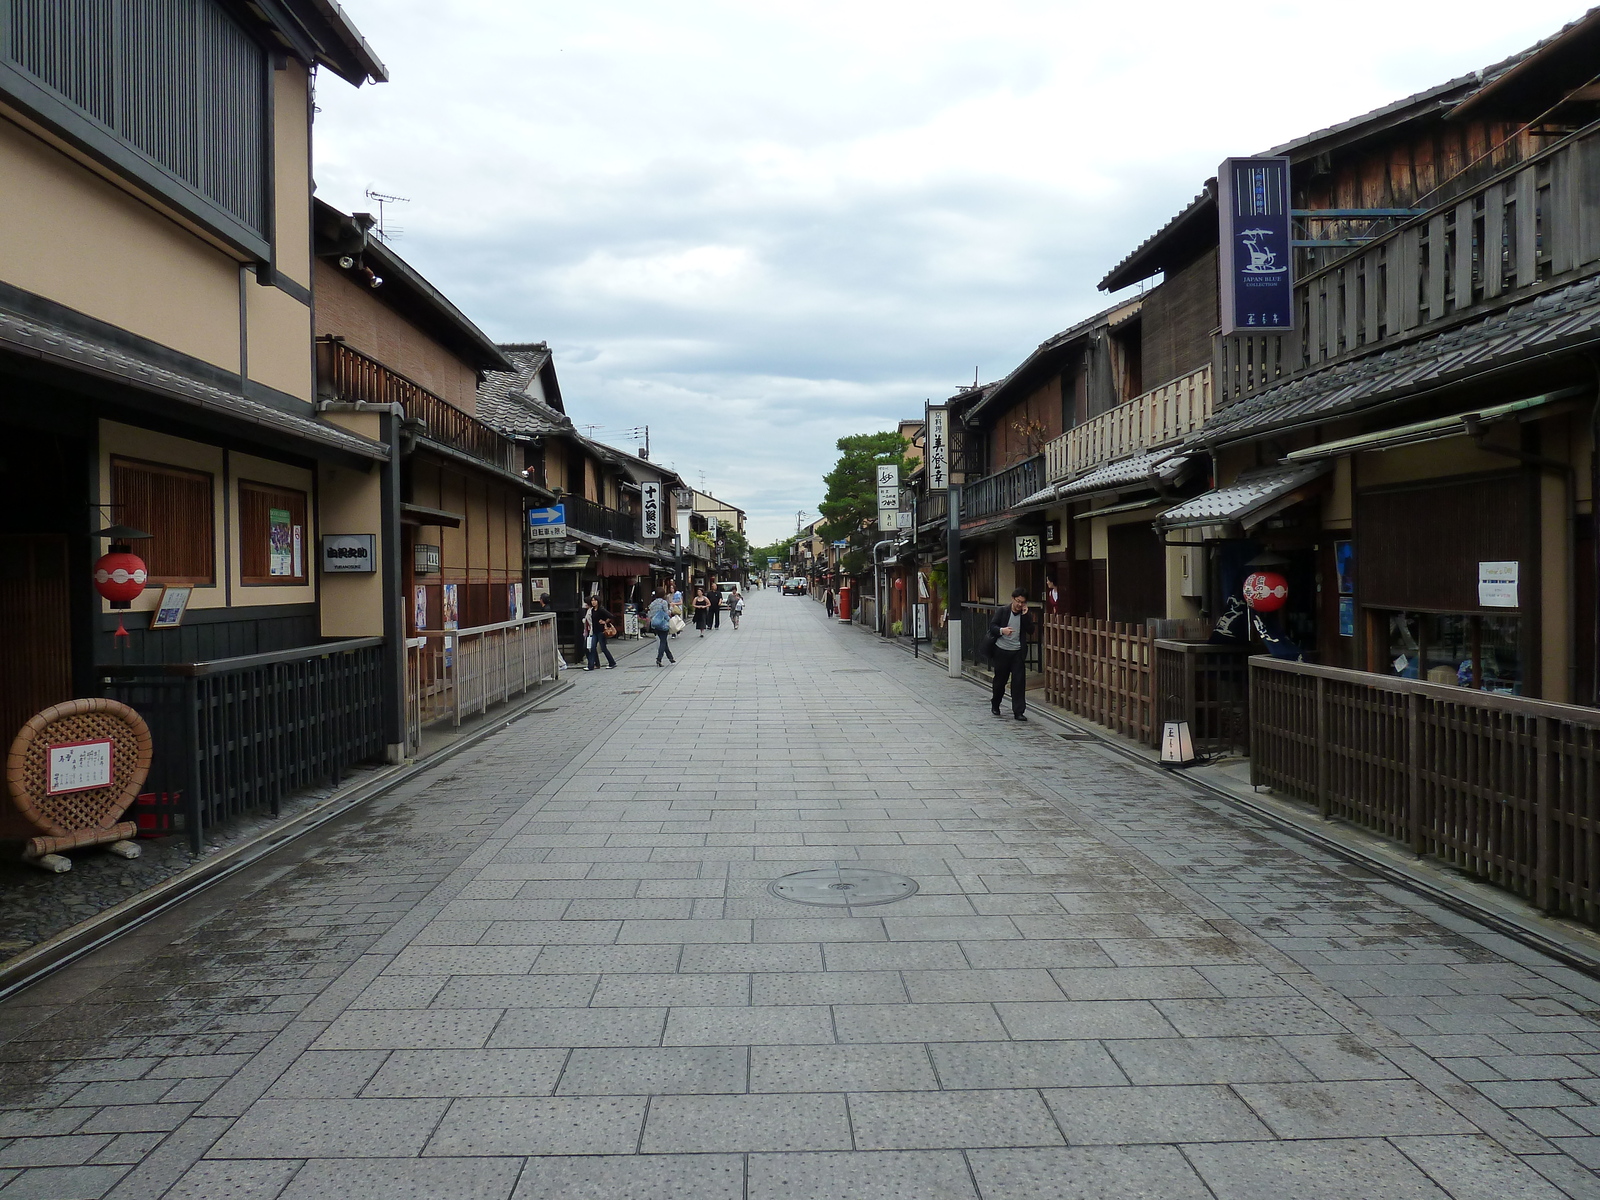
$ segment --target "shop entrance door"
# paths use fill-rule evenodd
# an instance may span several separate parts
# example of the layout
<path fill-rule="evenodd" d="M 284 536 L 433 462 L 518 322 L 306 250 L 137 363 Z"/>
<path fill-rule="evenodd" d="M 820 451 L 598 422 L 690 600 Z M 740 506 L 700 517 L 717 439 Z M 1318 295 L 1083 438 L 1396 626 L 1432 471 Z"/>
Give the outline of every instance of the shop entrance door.
<path fill-rule="evenodd" d="M 72 698 L 71 651 L 66 537 L 58 534 L 0 535 L 0 614 L 8 627 L 0 641 L 0 753 L 7 749 L 21 725 L 42 708 Z"/>

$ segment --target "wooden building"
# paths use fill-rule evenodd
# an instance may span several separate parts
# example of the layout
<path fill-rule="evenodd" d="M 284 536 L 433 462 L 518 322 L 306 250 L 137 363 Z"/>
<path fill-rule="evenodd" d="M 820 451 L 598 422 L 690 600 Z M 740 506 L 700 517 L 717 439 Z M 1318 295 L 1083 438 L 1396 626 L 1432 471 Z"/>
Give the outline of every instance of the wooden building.
<path fill-rule="evenodd" d="M 217 681 L 259 673 L 259 655 L 282 655 L 282 681 L 336 669 L 359 681 L 365 715 L 319 749 L 286 737 L 302 754 L 294 778 L 309 781 L 404 741 L 395 693 L 394 627 L 385 609 L 386 571 L 324 580 L 318 569 L 319 535 L 327 530 L 379 535 L 382 500 L 396 464 L 397 422 L 379 418 L 355 428 L 319 414 L 311 348 L 314 278 L 310 211 L 313 72 L 354 85 L 385 79 L 384 68 L 335 5 L 288 0 L 266 7 L 189 0 L 151 8 L 133 25 L 93 24 L 82 5 L 9 5 L 0 10 L 0 404 L 0 500 L 9 515 L 1 541 L 0 606 L 11 626 L 0 648 L 0 739 L 46 704 L 106 691 L 142 704 L 161 735 L 152 786 L 184 787 L 225 809 L 278 787 L 249 772 L 228 747 L 268 733 L 266 708 L 232 710 Z M 117 523 L 150 535 L 132 543 L 149 567 L 149 586 L 127 611 L 114 611 L 93 590 L 89 568 L 109 543 L 96 532 Z M 170 670 L 201 662 L 215 665 L 185 700 Z M 152 613 L 162 596 L 187 598 L 180 620 L 153 624 Z M 230 120 L 211 120 L 212 105 L 226 102 Z M 230 721 L 232 743 L 211 740 Z"/>

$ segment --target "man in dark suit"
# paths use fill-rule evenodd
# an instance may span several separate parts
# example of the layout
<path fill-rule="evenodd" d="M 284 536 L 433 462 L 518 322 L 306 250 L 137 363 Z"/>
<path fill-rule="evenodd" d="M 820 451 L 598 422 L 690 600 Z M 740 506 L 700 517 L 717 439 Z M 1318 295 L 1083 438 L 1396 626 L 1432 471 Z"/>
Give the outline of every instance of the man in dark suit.
<path fill-rule="evenodd" d="M 1013 717 L 1018 721 L 1026 721 L 1026 649 L 1034 630 L 1034 619 L 1028 608 L 1027 595 L 1023 588 L 1013 590 L 1010 604 L 992 617 L 988 632 L 991 660 L 994 672 L 991 702 L 993 715 L 1001 716 L 1001 705 L 1008 677 L 1011 685 Z"/>

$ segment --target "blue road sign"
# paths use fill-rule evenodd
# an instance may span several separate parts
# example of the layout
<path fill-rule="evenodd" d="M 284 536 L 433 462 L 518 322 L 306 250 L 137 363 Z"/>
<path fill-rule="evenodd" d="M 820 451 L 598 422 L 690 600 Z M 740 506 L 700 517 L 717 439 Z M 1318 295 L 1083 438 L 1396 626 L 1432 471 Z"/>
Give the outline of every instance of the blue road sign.
<path fill-rule="evenodd" d="M 554 506 L 528 509 L 529 535 L 534 538 L 548 538 L 563 537 L 565 533 L 565 506 L 559 504 Z"/>

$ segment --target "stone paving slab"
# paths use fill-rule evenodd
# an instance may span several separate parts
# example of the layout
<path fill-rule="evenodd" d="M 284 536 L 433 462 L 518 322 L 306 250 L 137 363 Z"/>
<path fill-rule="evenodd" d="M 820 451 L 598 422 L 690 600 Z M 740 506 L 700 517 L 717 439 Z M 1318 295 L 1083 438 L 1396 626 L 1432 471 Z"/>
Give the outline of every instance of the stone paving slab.
<path fill-rule="evenodd" d="M 0 1199 L 408 1197 L 783 1200 L 883 1195 L 918 1200 L 1252 1200 L 1422 1197 L 1458 1200 L 1559 1200 L 1600 1194 L 1600 984 L 1090 742 L 1061 740 L 1048 722 L 994 721 L 979 690 L 824 619 L 815 604 L 758 594 L 742 626 L 687 643 L 671 671 L 582 675 L 553 712 L 522 721 L 0 1006 Z M 911 874 L 920 891 L 897 904 L 839 909 L 801 906 L 766 891 L 776 876 L 838 863 Z"/>

